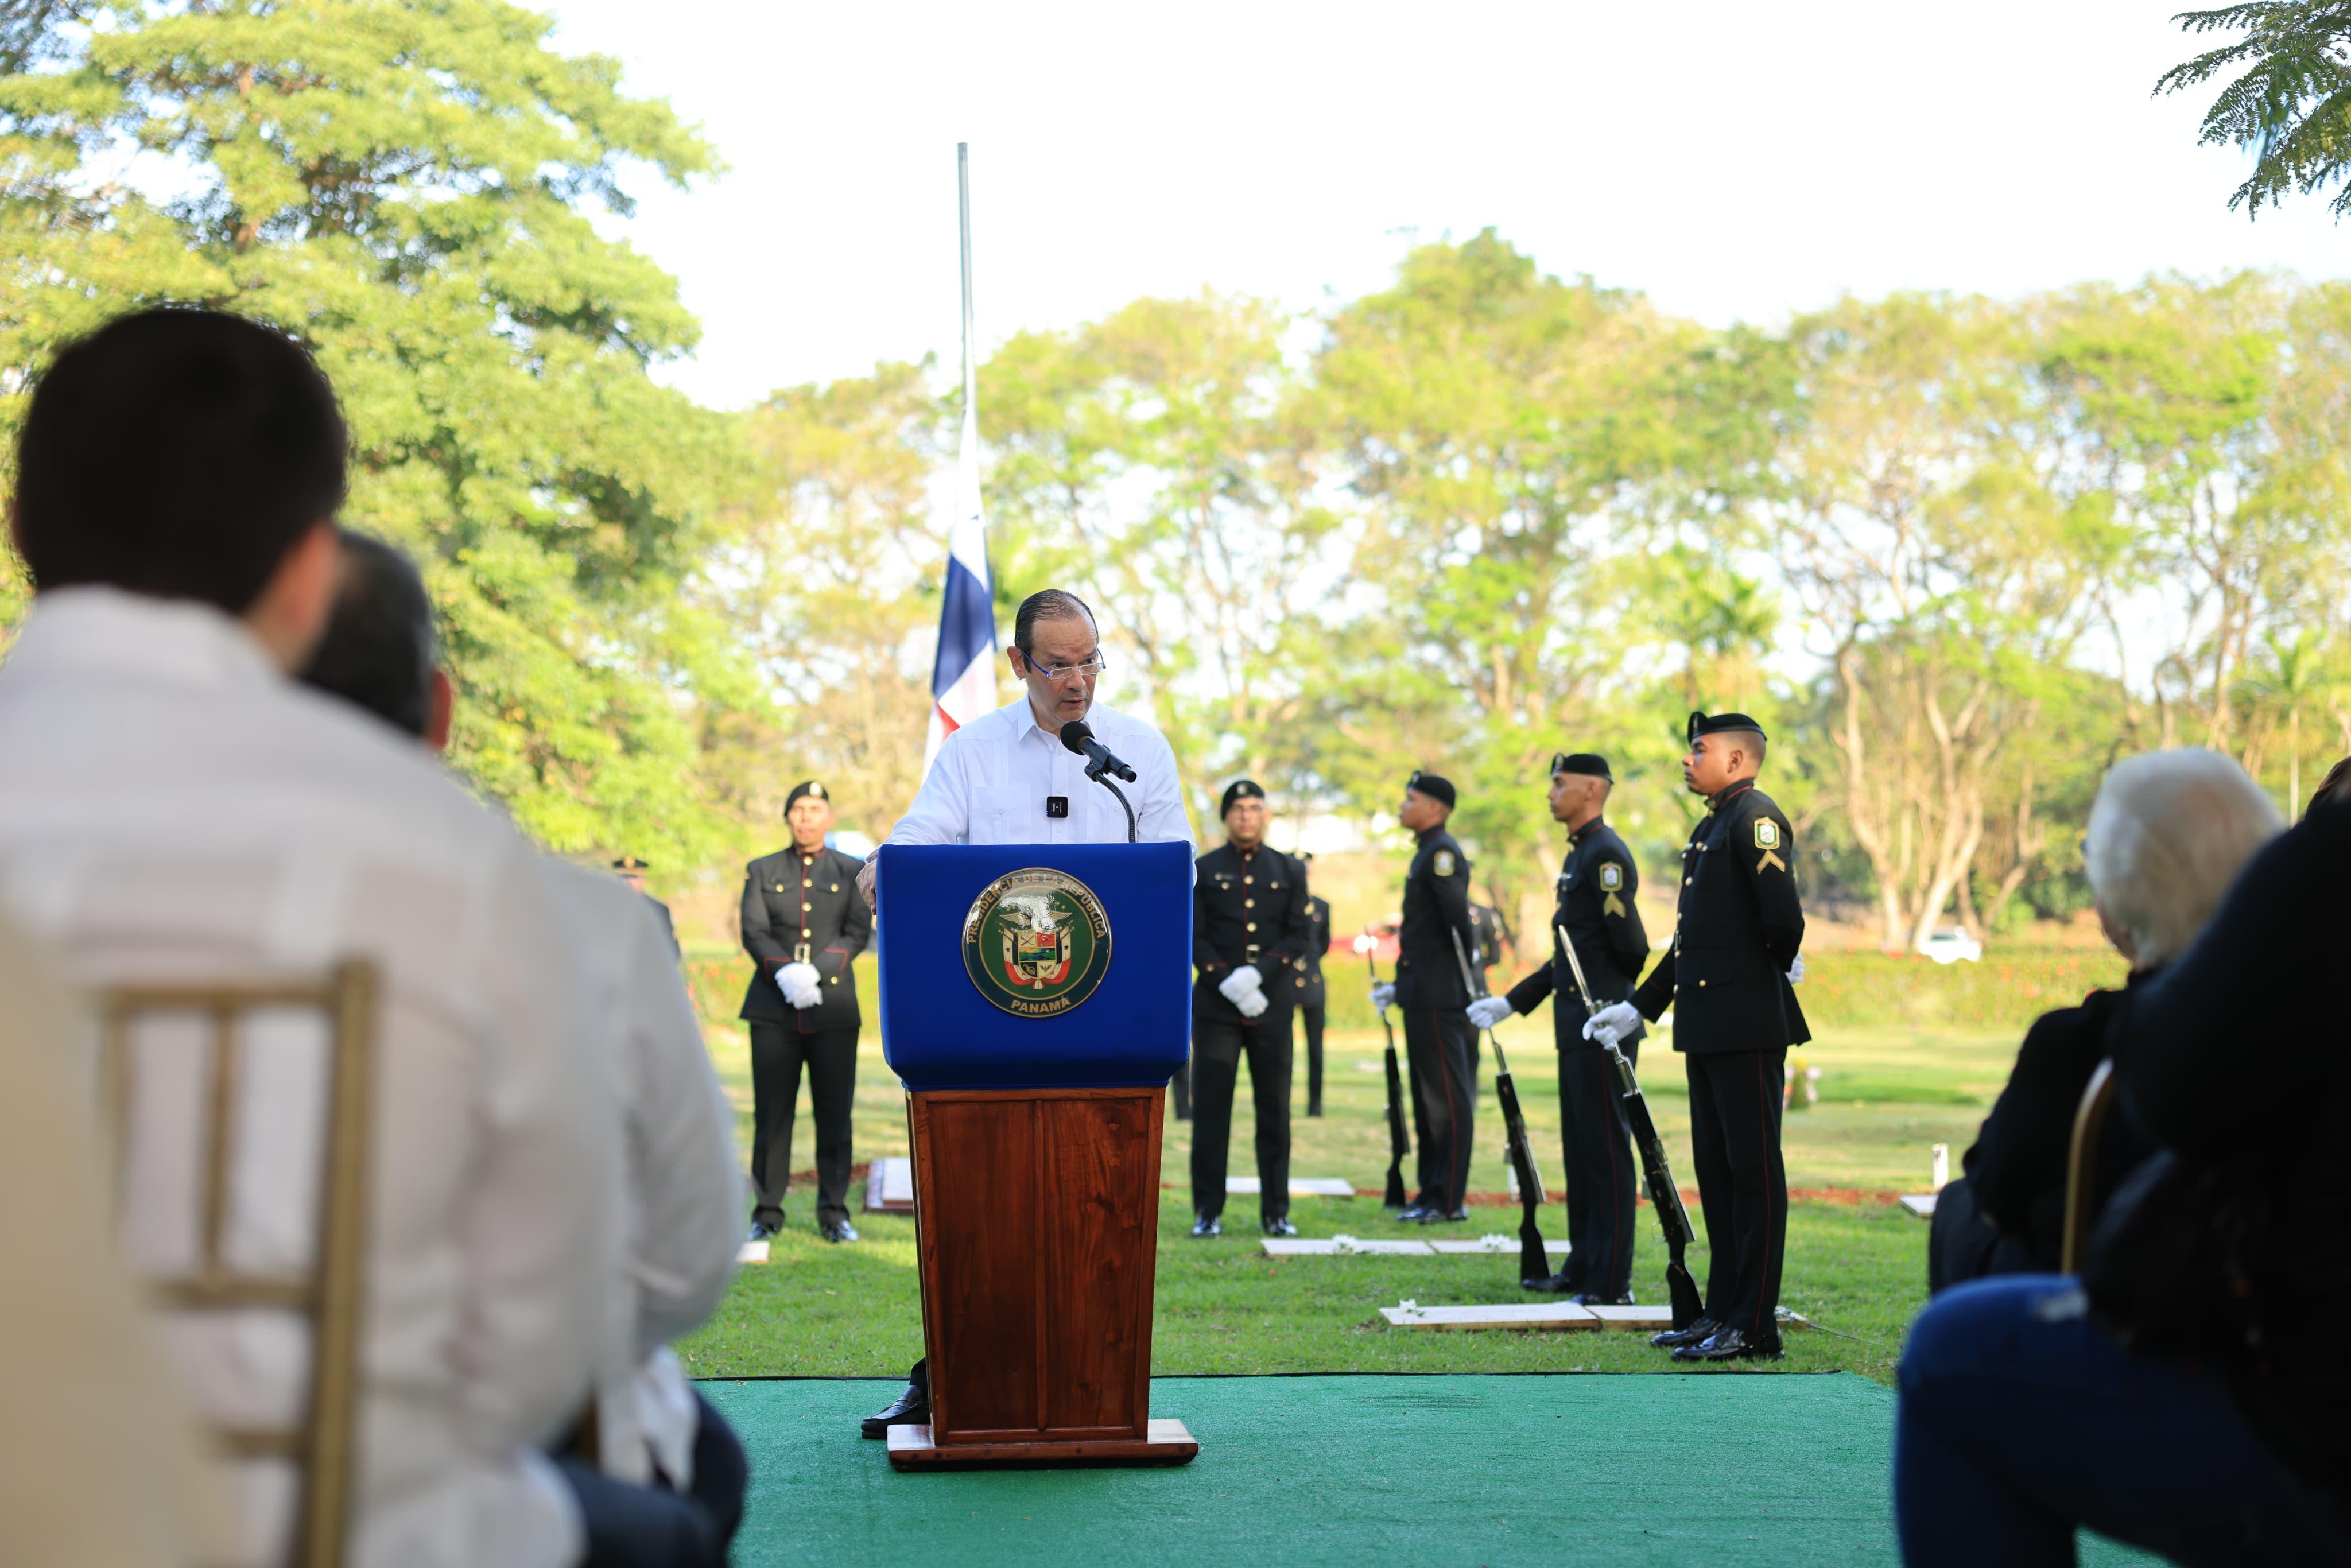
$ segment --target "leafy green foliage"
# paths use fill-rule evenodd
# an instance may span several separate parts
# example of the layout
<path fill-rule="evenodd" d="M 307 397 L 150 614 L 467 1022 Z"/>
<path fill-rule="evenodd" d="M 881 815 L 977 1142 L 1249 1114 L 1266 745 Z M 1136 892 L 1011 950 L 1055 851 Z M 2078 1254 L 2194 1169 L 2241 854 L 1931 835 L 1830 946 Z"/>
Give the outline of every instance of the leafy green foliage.
<path fill-rule="evenodd" d="M 14 426 L 34 375 L 59 344 L 127 308 L 163 301 L 213 305 L 273 322 L 308 344 L 340 391 L 355 436 L 355 485 L 345 519 L 417 552 L 444 621 L 460 702 L 454 760 L 556 849 L 628 848 L 671 865 L 705 858 L 732 837 L 703 765 L 699 731 L 717 710 L 760 704 L 716 625 L 680 597 L 711 546 L 721 503 L 741 487 L 746 465 L 735 424 L 655 384 L 650 368 L 691 348 L 698 331 L 664 273 L 595 227 L 598 212 L 626 212 L 625 169 L 681 182 L 715 166 L 709 149 L 662 105 L 624 96 L 612 59 L 561 57 L 546 47 L 548 19 L 498 0 L 235 0 L 189 6 L 132 0 L 47 0 L 0 19 L 0 430 Z"/>
<path fill-rule="evenodd" d="M 2199 139 L 2204 145 L 2236 145 L 2257 152 L 2256 169 L 2231 194 L 2231 204 L 2256 214 L 2265 203 L 2274 205 L 2288 193 L 2308 194 L 2340 185 L 2329 205 L 2339 218 L 2351 209 L 2351 6 L 2335 0 L 2255 0 L 2214 9 L 2181 13 L 2174 19 L 2194 35 L 2241 29 L 2243 37 L 2173 68 L 2158 79 L 2157 93 L 2186 90 L 2242 68 L 2242 74 L 2227 83 L 2206 113 Z"/>

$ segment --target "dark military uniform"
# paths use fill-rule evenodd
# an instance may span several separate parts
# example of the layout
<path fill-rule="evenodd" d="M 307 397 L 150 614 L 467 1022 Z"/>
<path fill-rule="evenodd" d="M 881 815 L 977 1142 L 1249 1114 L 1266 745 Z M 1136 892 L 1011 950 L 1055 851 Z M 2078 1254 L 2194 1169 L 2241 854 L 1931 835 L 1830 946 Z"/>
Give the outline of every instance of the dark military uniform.
<path fill-rule="evenodd" d="M 1705 1315 L 1761 1349 L 1778 1346 L 1776 1309 L 1784 1256 L 1787 1195 L 1780 1141 L 1786 1049 L 1811 1038 L 1786 972 L 1798 955 L 1805 927 L 1792 871 L 1792 834 L 1780 809 L 1747 779 L 1711 797 L 1685 849 L 1675 943 L 1629 999 L 1652 1022 L 1670 1006 L 1675 1011 L 1674 1049 L 1687 1057 L 1694 1163 L 1711 1258 Z"/>
<path fill-rule="evenodd" d="M 1308 948 L 1295 962 L 1295 993 L 1297 1014 L 1302 1023 L 1307 1052 L 1307 1116 L 1319 1118 L 1322 1113 L 1323 1068 L 1323 1043 L 1326 1016 L 1326 994 L 1322 965 L 1331 941 L 1331 911 L 1326 900 L 1310 894 L 1307 901 Z"/>
<path fill-rule="evenodd" d="M 1196 869 L 1194 955 L 1198 972 L 1193 997 L 1192 1138 L 1191 1169 L 1195 1213 L 1213 1219 L 1224 1208 L 1231 1114 L 1241 1058 L 1248 1057 L 1256 1121 L 1255 1152 L 1259 1180 L 1261 1221 L 1285 1218 L 1288 1206 L 1293 966 L 1310 940 L 1305 873 L 1301 862 L 1266 845 L 1244 852 L 1228 843 L 1198 857 Z M 1243 964 L 1258 967 L 1268 1009 L 1248 1019 L 1217 987 Z"/>
<path fill-rule="evenodd" d="M 755 1107 L 751 1172 L 756 1196 L 754 1223 L 780 1227 L 789 1176 L 794 1112 L 803 1062 L 809 1073 L 818 1175 L 818 1222 L 848 1220 L 847 1198 L 852 1167 L 851 1118 L 861 1017 L 852 964 L 872 938 L 872 915 L 854 885 L 863 861 L 827 847 L 807 852 L 790 848 L 749 862 L 742 901 L 741 938 L 756 967 L 738 1016 L 749 1023 Z M 796 961 L 811 964 L 820 975 L 821 1000 L 806 1009 L 793 1009 L 777 985 L 778 971 Z"/>
<path fill-rule="evenodd" d="M 1570 1244 L 1570 1259 L 1555 1288 L 1617 1301 L 1629 1291 L 1639 1177 L 1620 1103 L 1621 1088 L 1604 1050 L 1582 1033 L 1590 1013 L 1576 991 L 1574 973 L 1559 949 L 1557 929 L 1564 926 L 1592 991 L 1593 1009 L 1628 998 L 1648 956 L 1648 944 L 1635 899 L 1638 881 L 1634 861 L 1620 836 L 1599 817 L 1574 831 L 1557 882 L 1551 962 L 1525 977 L 1507 994 L 1513 1012 L 1523 1016 L 1553 996 Z M 1643 1030 L 1638 1029 L 1619 1042 L 1626 1058 L 1635 1061 Z"/>
<path fill-rule="evenodd" d="M 1463 1212 L 1473 1144 L 1478 1044 L 1465 1010 L 1469 1000 L 1454 943 L 1468 953 L 1476 935 L 1469 919 L 1469 861 L 1442 826 L 1422 832 L 1405 883 L 1399 932 L 1395 1000 L 1404 1018 L 1417 1148 L 1418 1193 L 1414 1205 L 1448 1215 Z"/>

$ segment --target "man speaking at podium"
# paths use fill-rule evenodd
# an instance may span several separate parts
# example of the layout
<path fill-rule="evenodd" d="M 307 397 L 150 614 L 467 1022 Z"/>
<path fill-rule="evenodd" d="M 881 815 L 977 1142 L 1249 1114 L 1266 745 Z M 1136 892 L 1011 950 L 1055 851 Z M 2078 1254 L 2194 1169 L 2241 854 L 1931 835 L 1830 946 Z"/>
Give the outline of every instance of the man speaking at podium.
<path fill-rule="evenodd" d="M 1133 770 L 1126 793 L 1134 810 L 1134 841 L 1193 842 L 1182 803 L 1173 751 L 1160 732 L 1143 720 L 1094 704 L 1095 685 L 1105 665 L 1093 613 L 1077 595 L 1050 588 L 1028 597 L 1018 609 L 1008 664 L 1025 688 L 1022 697 L 953 732 L 938 753 L 914 803 L 860 874 L 857 885 L 870 905 L 875 901 L 875 875 L 883 853 L 893 845 L 1032 843 L 1049 845 L 1129 841 L 1129 820 L 1118 799 L 1086 777 L 1087 739 Z M 893 1424 L 927 1422 L 929 1416 L 926 1368 L 919 1360 L 910 1373 L 908 1388 L 888 1407 L 861 1422 L 862 1437 L 882 1439 Z M 1086 727 L 1091 736 L 1063 739 L 1072 723 Z"/>

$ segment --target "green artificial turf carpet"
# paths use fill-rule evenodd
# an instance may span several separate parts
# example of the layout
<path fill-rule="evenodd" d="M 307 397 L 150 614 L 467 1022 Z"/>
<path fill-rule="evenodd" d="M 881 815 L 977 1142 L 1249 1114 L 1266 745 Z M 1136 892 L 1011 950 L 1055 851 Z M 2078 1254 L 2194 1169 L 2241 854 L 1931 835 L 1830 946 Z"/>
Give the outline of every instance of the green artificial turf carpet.
<path fill-rule="evenodd" d="M 855 1419 L 886 1403 L 900 1385 L 869 1379 L 705 1382 L 702 1390 L 736 1427 L 750 1456 L 754 1489 L 733 1558 L 739 1568 L 813 1563 L 841 1565 L 1080 1563 L 1097 1568 L 1153 1564 L 1473 1564 L 1592 1563 L 1616 1565 L 1866 1565 L 1896 1563 L 1888 1482 L 1894 1395 L 1856 1375 L 1341 1375 L 1156 1378 L 1151 1413 L 1185 1421 L 1202 1448 L 1189 1467 L 896 1474 L 880 1444 L 857 1438 Z M 2083 1563 L 2106 1568 L 2150 1561 L 2085 1539 Z"/>

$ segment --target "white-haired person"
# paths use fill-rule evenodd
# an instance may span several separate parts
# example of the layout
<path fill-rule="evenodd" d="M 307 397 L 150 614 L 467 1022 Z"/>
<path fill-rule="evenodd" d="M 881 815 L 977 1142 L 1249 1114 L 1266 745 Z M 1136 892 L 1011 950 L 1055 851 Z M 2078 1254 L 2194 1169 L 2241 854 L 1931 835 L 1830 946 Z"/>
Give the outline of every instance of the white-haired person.
<path fill-rule="evenodd" d="M 1939 1194 L 1929 1247 L 1930 1291 L 1994 1273 L 2053 1271 L 2059 1267 L 2071 1134 L 2076 1111 L 2096 1066 L 2108 1054 L 2107 1031 L 2124 996 L 2186 948 L 2209 920 L 2242 865 L 2284 826 L 2277 807 L 2236 762 L 2210 749 L 2177 749 L 2133 758 L 2111 769 L 2094 804 L 2084 846 L 2085 873 L 2102 927 L 2130 969 L 2123 990 L 2094 990 L 2079 1005 L 2045 1013 L 2029 1030 L 2005 1086 L 1963 1159 L 1964 1175 Z M 2095 1176 L 2097 1191 L 2108 1194 L 2152 1148 L 2121 1118 L 2106 1124 Z"/>
<path fill-rule="evenodd" d="M 1906 1563 L 2034 1568 L 2076 1562 L 2076 1532 L 2085 1529 L 2187 1563 L 2351 1563 L 2351 1366 L 2341 1354 L 2344 1306 L 2351 1289 L 2351 1057 L 2342 1030 L 2339 972 L 2351 946 L 2351 804 L 2325 802 L 2249 859 L 2200 934 L 2115 1001 L 2105 1035 L 2116 1063 L 2119 1116 L 2158 1150 L 2108 1203 L 2083 1278 L 2036 1272 L 1971 1281 L 1938 1296 L 1915 1322 L 1900 1364 L 1895 1479 L 1897 1522 Z M 2188 860 L 2209 852 L 2199 832 L 2150 836 L 2147 806 L 2176 789 L 2241 790 L 2212 764 L 2156 758 L 2118 768 L 2093 810 L 2090 855 Z M 2140 1239 L 2140 1270 L 2104 1239 L 2124 1229 Z M 2162 1331 L 2164 1320 L 2189 1301 L 2212 1310 Z M 2109 919 L 2137 941 L 2124 911 L 2108 909 Z"/>

